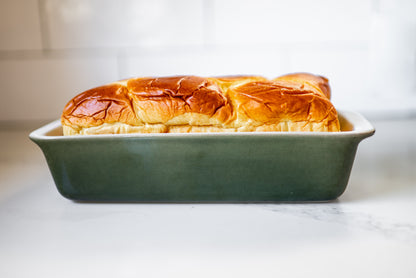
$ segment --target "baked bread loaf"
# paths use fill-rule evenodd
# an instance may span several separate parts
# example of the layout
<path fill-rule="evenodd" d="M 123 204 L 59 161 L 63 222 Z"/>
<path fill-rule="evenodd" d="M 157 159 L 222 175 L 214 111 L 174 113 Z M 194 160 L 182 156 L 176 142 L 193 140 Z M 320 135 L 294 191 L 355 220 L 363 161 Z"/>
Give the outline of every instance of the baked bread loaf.
<path fill-rule="evenodd" d="M 76 96 L 65 106 L 61 119 L 64 135 L 91 134 L 146 133 L 228 132 L 285 131 L 311 131 L 332 132 L 341 131 L 336 110 L 330 101 L 330 89 L 327 78 L 305 73 L 285 75 L 272 80 L 256 76 L 237 76 L 208 78 L 193 76 L 183 76 L 152 78 L 134 78 L 120 81 L 86 91 Z"/>

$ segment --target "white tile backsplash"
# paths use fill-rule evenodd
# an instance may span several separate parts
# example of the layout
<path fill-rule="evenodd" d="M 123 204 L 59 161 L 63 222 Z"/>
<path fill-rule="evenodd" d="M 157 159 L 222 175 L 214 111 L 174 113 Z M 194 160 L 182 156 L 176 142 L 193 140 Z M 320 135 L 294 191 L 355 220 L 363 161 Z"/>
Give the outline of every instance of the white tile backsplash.
<path fill-rule="evenodd" d="M 333 91 L 333 102 L 340 108 L 363 110 L 378 107 L 378 111 L 395 110 L 416 111 L 416 19 L 414 15 L 416 0 L 343 0 L 339 1 L 323 0 L 310 1 L 304 0 L 175 0 L 0 0 L 0 93 L 2 97 L 0 104 L 0 120 L 52 119 L 58 117 L 65 103 L 78 92 L 119 79 L 138 76 L 193 74 L 207 76 L 241 74 L 257 74 L 269 77 L 274 77 L 285 73 L 299 71 L 317 73 L 329 77 Z"/>
<path fill-rule="evenodd" d="M 371 91 L 374 93 L 394 95 L 405 97 L 407 95 L 416 95 L 416 16 L 413 23 L 405 17 L 393 15 L 389 12 L 381 12 L 373 16 L 372 21 L 372 25 L 371 40 L 369 46 L 369 51 L 370 66 L 369 70 Z M 416 12 L 416 1 L 414 7 Z"/>
<path fill-rule="evenodd" d="M 246 1 L 233 0 L 225 1 L 215 0 L 213 29 L 215 28 L 214 42 L 220 44 L 253 44 L 299 42 L 357 41 L 367 41 L 369 36 L 371 15 L 371 0 L 336 1 L 327 0 L 307 1 L 303 0 L 283 1 L 266 0 Z"/>
<path fill-rule="evenodd" d="M 45 0 L 48 31 L 52 48 L 87 48 L 110 47 L 150 46 L 159 45 L 178 45 L 199 44 L 203 43 L 203 11 L 202 0 L 180 0 L 176 1 L 162 0 L 149 1 L 141 0 L 122 0 L 118 1 L 110 0 Z"/>
<path fill-rule="evenodd" d="M 368 70 L 369 62 L 367 49 L 359 49 L 361 48 L 347 50 L 318 48 L 319 49 L 306 48 L 296 50 L 291 53 L 290 66 L 290 71 L 293 72 L 305 71 L 326 76 L 329 79 L 332 91 L 332 101 L 337 107 L 355 110 L 355 104 L 357 104 L 362 100 L 361 96 L 365 95 L 369 93 L 368 80 Z"/>
<path fill-rule="evenodd" d="M 414 23 L 416 22 L 415 12 L 416 8 L 416 1 L 412 0 L 378 0 L 377 3 L 377 12 L 383 14 L 387 14 L 389 15 L 398 17 L 406 21 L 410 21 Z"/>
<path fill-rule="evenodd" d="M 42 120 L 59 118 L 64 106 L 71 98 L 87 89 L 107 83 L 111 82 L 117 79 L 117 62 L 115 58 L 101 58 L 87 59 L 50 59 L 8 60 L 0 61 L 0 75 L 2 79 L 0 83 L 1 100 L 0 105 L 0 118 L 2 121 L 13 120 Z"/>
<path fill-rule="evenodd" d="M 36 0 L 1 0 L 0 3 L 0 51 L 9 50 L 41 49 L 42 47 L 40 28 L 38 1 Z"/>

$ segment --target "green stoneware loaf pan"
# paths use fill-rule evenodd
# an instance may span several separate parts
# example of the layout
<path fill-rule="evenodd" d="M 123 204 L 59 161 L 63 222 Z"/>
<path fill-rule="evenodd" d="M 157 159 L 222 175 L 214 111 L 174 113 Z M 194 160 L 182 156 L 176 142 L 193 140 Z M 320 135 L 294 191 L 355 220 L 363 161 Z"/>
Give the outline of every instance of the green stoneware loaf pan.
<path fill-rule="evenodd" d="M 345 111 L 339 113 L 342 132 L 279 132 L 227 133 L 161 134 L 86 135 L 74 136 L 63 136 L 60 121 L 55 121 L 31 133 L 30 138 L 42 149 L 58 190 L 63 196 L 72 200 L 100 202 L 235 202 L 327 201 L 335 199 L 341 195 L 346 188 L 359 142 L 375 132 L 371 124 L 358 113 Z"/>

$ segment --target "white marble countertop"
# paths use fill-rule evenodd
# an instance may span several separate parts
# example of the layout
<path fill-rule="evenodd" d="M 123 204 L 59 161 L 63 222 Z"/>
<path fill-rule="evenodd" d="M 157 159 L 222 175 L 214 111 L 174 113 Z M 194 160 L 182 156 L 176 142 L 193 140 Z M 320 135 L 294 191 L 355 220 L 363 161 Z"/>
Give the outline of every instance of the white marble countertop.
<path fill-rule="evenodd" d="M 0 277 L 290 277 L 416 277 L 416 120 L 375 121 L 376 135 L 360 144 L 348 187 L 345 193 L 336 202 L 305 204 L 98 204 L 76 203 L 63 198 L 57 192 L 40 149 L 28 139 L 29 130 L 3 128 L 0 133 Z"/>

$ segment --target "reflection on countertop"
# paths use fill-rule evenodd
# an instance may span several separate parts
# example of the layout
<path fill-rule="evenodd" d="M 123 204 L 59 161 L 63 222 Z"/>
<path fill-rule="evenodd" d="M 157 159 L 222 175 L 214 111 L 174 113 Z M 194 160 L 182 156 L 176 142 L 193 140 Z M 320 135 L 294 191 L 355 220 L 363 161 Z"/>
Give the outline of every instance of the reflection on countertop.
<path fill-rule="evenodd" d="M 72 202 L 61 197 L 55 188 L 44 158 L 38 147 L 28 139 L 30 128 L 3 127 L 0 131 L 0 277 L 72 277 L 86 274 L 103 277 L 163 276 L 226 276 L 260 276 L 275 277 L 280 274 L 286 277 L 314 276 L 327 277 L 393 277 L 414 277 L 416 273 L 416 180 L 416 118 L 395 120 L 370 120 L 376 128 L 376 134 L 360 143 L 347 190 L 338 200 L 327 203 L 293 204 L 98 204 Z"/>

